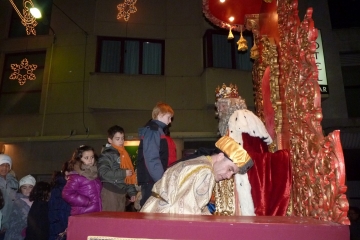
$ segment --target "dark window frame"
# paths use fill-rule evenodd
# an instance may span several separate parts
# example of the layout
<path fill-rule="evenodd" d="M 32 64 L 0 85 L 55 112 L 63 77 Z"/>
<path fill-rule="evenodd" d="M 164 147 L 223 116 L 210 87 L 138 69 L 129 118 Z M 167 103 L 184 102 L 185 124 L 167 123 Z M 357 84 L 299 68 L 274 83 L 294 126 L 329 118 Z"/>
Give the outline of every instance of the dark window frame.
<path fill-rule="evenodd" d="M 359 76 L 360 76 L 359 72 L 360 66 L 360 51 L 341 51 L 340 54 L 341 69 L 345 94 L 345 98 L 347 105 L 348 118 L 360 118 L 360 112 L 356 106 L 352 102 L 359 102 L 360 96 L 358 93 L 360 93 L 360 81 Z"/>
<path fill-rule="evenodd" d="M 204 69 L 207 68 L 219 68 L 221 67 L 214 66 L 213 51 L 213 42 L 212 35 L 216 34 L 217 35 L 223 35 L 226 40 L 229 32 L 227 30 L 207 29 L 204 34 L 203 37 L 203 65 Z M 236 32 L 233 31 L 234 39 L 228 40 L 231 45 L 231 68 L 227 69 L 232 69 L 239 70 L 236 65 L 236 55 L 235 55 L 237 48 L 237 41 L 240 37 L 240 33 Z M 248 32 L 243 32 L 243 36 L 247 36 L 252 34 Z M 250 51 L 251 47 L 251 43 L 248 42 L 248 50 L 246 51 Z"/>
<path fill-rule="evenodd" d="M 157 39 L 152 39 L 134 38 L 118 37 L 98 36 L 97 39 L 96 61 L 95 68 L 95 72 L 98 73 L 103 73 L 100 71 L 101 65 L 101 61 L 102 61 L 101 57 L 102 49 L 102 42 L 107 40 L 112 41 L 117 41 L 121 42 L 121 46 L 120 67 L 120 72 L 113 72 L 115 73 L 124 74 L 125 56 L 125 48 L 122 46 L 125 46 L 125 41 L 135 41 L 139 42 L 139 59 L 138 74 L 141 75 L 150 75 L 148 74 L 144 74 L 142 73 L 143 63 L 143 44 L 147 42 L 153 43 L 157 43 L 161 44 L 161 74 L 159 75 L 164 75 L 165 61 L 165 40 Z"/>

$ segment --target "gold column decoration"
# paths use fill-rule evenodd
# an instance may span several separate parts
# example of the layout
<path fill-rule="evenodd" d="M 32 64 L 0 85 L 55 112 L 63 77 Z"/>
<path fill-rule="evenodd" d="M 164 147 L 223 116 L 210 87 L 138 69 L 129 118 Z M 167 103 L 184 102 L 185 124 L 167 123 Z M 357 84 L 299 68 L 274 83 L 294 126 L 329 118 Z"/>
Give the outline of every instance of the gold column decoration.
<path fill-rule="evenodd" d="M 35 28 L 37 25 L 38 24 L 35 18 L 31 15 L 30 11 L 31 10 L 29 9 L 34 7 L 34 5 L 31 0 L 23 0 L 23 11 L 22 9 L 23 14 L 21 14 L 19 10 L 13 1 L 14 0 L 9 0 L 12 5 L 14 9 L 17 13 L 21 20 L 21 23 L 26 27 L 26 31 L 27 35 L 34 34 L 32 35 L 36 35 L 36 31 Z"/>
<path fill-rule="evenodd" d="M 240 34 L 241 32 L 240 38 L 237 43 L 238 47 L 238 51 L 246 51 L 248 48 L 246 39 L 243 37 L 242 32 L 243 31 L 241 26 L 241 29 Z"/>
<path fill-rule="evenodd" d="M 21 62 L 20 64 L 11 64 L 11 68 L 14 72 L 10 75 L 9 79 L 14 80 L 18 80 L 19 84 L 20 85 L 24 85 L 26 82 L 26 80 L 35 80 L 36 78 L 35 74 L 32 72 L 35 71 L 37 69 L 37 65 L 33 64 L 29 64 L 27 59 L 25 57 Z M 25 74 L 21 74 L 22 69 L 23 70 L 27 70 Z"/>
<path fill-rule="evenodd" d="M 273 0 L 264 0 L 264 2 L 269 3 L 273 2 L 271 1 Z"/>
<path fill-rule="evenodd" d="M 262 82 L 264 74 L 267 67 L 270 67 L 270 101 L 275 114 L 274 118 L 275 128 L 275 133 L 276 135 L 272 144 L 268 146 L 270 152 L 274 152 L 279 149 L 284 149 L 282 136 L 283 114 L 283 104 L 281 100 L 279 86 L 279 68 L 277 47 L 274 41 L 266 36 L 259 36 L 259 14 L 247 14 L 245 17 L 245 28 L 253 33 L 254 45 L 251 51 L 251 58 L 255 59 L 252 72 L 253 78 L 253 83 L 255 106 L 256 111 L 255 113 L 262 121 L 265 125 L 264 106 L 263 107 Z M 252 55 L 257 53 L 260 56 L 257 58 L 253 58 Z M 258 46 L 261 46 L 262 51 L 260 52 Z"/>
<path fill-rule="evenodd" d="M 254 37 L 254 45 L 257 40 L 262 47 L 261 57 L 255 60 L 252 75 L 253 73 L 253 87 L 254 91 L 256 115 L 261 119 L 265 125 L 265 118 L 263 102 L 262 87 L 262 82 L 265 71 L 267 67 L 270 67 L 270 100 L 275 113 L 274 119 L 275 125 L 275 131 L 276 137 L 271 145 L 269 145 L 269 151 L 274 152 L 278 149 L 283 149 L 281 134 L 282 132 L 283 104 L 280 98 L 279 85 L 279 68 L 277 47 L 273 41 L 264 35 L 259 41 L 258 38 Z"/>
<path fill-rule="evenodd" d="M 137 0 L 124 0 L 124 2 L 120 4 L 117 5 L 117 10 L 118 8 L 119 12 L 117 16 L 117 20 L 118 19 L 124 18 L 125 21 L 128 21 L 130 17 L 130 14 L 133 13 L 137 12 L 137 8 L 135 6 L 135 2 L 136 4 Z"/>

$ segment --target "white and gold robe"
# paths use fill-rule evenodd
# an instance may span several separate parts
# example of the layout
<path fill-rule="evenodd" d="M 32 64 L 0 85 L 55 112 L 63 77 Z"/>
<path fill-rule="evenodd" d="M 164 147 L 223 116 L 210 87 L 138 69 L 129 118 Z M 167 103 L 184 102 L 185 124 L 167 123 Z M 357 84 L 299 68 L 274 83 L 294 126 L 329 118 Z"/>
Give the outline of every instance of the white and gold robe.
<path fill-rule="evenodd" d="M 215 181 L 211 161 L 205 156 L 201 156 L 193 159 L 184 161 L 177 164 L 168 169 L 160 180 L 156 182 L 152 190 L 154 193 L 159 194 L 162 198 L 151 196 L 142 207 L 140 212 L 170 213 L 183 214 L 194 214 L 211 215 L 206 205 L 207 205 L 211 197 Z"/>

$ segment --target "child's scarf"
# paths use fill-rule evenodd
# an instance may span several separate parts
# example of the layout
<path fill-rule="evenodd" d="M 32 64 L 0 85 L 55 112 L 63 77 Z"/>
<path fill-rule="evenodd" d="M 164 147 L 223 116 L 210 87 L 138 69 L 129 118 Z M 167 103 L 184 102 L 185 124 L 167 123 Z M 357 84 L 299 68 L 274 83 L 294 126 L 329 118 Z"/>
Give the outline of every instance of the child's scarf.
<path fill-rule="evenodd" d="M 134 173 L 130 176 L 126 176 L 125 181 L 126 184 L 136 184 L 137 182 L 137 180 L 133 165 L 131 160 L 127 152 L 124 147 L 125 146 L 116 146 L 112 144 L 110 145 L 119 151 L 120 157 L 120 168 L 125 169 L 132 170 L 132 173 Z"/>
<path fill-rule="evenodd" d="M 78 174 L 83 176 L 90 180 L 93 180 L 97 178 L 98 176 L 97 167 L 96 165 L 92 166 L 88 166 L 84 164 L 80 164 L 78 161 L 74 166 L 74 172 L 75 170 Z"/>

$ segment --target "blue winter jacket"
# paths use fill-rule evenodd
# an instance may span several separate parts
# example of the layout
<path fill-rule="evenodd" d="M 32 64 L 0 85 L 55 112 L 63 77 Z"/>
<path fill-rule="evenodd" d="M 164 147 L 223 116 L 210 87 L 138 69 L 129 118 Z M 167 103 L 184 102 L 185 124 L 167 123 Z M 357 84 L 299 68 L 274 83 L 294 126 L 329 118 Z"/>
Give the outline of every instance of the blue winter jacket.
<path fill-rule="evenodd" d="M 68 218 L 70 215 L 71 206 L 62 198 L 62 191 L 66 183 L 66 179 L 62 176 L 58 176 L 55 180 L 55 184 L 51 191 L 51 196 L 49 202 L 49 211 L 50 231 L 50 235 L 49 240 L 54 240 L 58 239 L 58 235 L 63 232 L 64 232 L 67 227 L 68 223 Z"/>
<path fill-rule="evenodd" d="M 137 175 L 138 184 L 141 185 L 150 183 L 154 183 L 160 179 L 165 171 L 167 167 L 168 163 L 168 146 L 165 134 L 164 135 L 163 128 L 168 125 L 160 121 L 156 120 L 151 120 L 143 127 L 139 129 L 139 133 L 140 143 L 138 150 Z"/>

